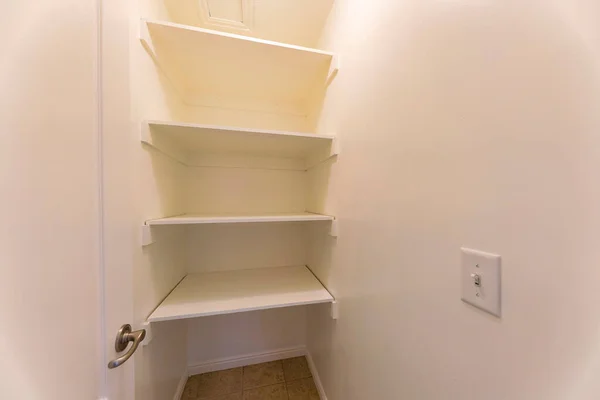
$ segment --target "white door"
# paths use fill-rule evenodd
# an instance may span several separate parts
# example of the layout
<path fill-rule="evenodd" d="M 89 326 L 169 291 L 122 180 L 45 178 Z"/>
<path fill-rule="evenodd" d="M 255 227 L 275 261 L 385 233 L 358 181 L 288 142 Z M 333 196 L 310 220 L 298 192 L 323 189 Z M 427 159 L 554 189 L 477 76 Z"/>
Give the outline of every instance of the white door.
<path fill-rule="evenodd" d="M 114 348 L 115 334 L 120 325 L 132 322 L 132 254 L 131 233 L 120 219 L 127 211 L 128 196 L 120 194 L 127 176 L 118 170 L 124 166 L 117 141 L 122 129 L 129 129 L 127 39 L 129 32 L 126 1 L 104 0 L 8 0 L 0 3 L 0 183 L 0 204 L 3 210 L 0 238 L 0 399 L 91 400 L 102 398 L 113 400 L 134 400 L 133 359 L 115 370 L 108 370 L 107 362 L 117 355 Z"/>
<path fill-rule="evenodd" d="M 104 396 L 106 400 L 135 400 L 134 363 L 140 349 L 125 362 L 116 368 L 108 369 L 108 363 L 128 354 L 134 343 L 124 343 L 126 350 L 116 351 L 115 344 L 117 331 L 125 324 L 131 324 L 134 331 L 142 329 L 134 318 L 133 295 L 134 291 L 133 266 L 138 237 L 135 223 L 133 197 L 131 190 L 133 180 L 132 155 L 133 146 L 129 139 L 132 131 L 129 60 L 130 43 L 132 32 L 130 24 L 132 0 L 100 0 L 102 5 L 100 22 L 101 40 L 99 55 L 101 143 L 101 196 L 102 200 L 103 308 L 104 350 L 103 370 L 105 385 Z"/>
<path fill-rule="evenodd" d="M 102 373 L 100 281 L 100 220 L 96 61 L 97 45 L 97 4 L 95 0 L 9 0 L 0 2 L 0 200 L 2 215 L 0 235 L 0 399 L 96 399 L 103 390 Z"/>

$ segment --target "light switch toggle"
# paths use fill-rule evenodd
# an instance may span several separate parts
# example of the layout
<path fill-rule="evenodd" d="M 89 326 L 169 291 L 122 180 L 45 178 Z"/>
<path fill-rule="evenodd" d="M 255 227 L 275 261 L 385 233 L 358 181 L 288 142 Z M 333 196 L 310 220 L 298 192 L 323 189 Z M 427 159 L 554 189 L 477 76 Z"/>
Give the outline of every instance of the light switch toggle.
<path fill-rule="evenodd" d="M 474 285 L 476 289 L 476 297 L 480 297 L 481 295 L 479 289 L 481 286 L 481 277 L 480 275 L 476 273 L 472 273 L 471 276 L 471 277 L 473 280 Z"/>
<path fill-rule="evenodd" d="M 462 259 L 462 274 L 461 278 L 462 284 L 462 300 L 467 303 L 499 317 L 501 316 L 501 257 L 498 255 L 461 247 Z"/>

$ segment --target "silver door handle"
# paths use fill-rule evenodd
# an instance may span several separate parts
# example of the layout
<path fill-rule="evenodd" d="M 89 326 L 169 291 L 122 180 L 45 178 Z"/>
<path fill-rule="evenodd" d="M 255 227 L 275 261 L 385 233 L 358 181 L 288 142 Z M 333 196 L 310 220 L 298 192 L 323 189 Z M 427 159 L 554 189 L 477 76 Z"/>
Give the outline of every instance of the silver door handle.
<path fill-rule="evenodd" d="M 137 331 L 132 331 L 131 325 L 125 324 L 118 330 L 115 342 L 115 348 L 116 352 L 123 352 L 127 347 L 129 342 L 133 342 L 133 344 L 129 350 L 123 355 L 114 360 L 111 360 L 108 364 L 108 368 L 111 369 L 118 367 L 127 361 L 134 353 L 137 349 L 140 343 L 144 340 L 146 333 L 145 328 Z"/>

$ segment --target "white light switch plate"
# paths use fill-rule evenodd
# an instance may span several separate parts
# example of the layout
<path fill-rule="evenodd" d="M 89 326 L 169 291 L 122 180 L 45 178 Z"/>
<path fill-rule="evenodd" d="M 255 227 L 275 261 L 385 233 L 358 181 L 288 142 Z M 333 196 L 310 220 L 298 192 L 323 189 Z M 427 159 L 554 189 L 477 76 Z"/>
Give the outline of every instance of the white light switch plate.
<path fill-rule="evenodd" d="M 462 282 L 462 300 L 467 303 L 499 317 L 501 316 L 501 256 L 483 252 L 466 248 L 461 248 L 462 264 L 461 278 Z M 475 281 L 478 276 L 480 280 L 480 287 L 476 286 Z"/>

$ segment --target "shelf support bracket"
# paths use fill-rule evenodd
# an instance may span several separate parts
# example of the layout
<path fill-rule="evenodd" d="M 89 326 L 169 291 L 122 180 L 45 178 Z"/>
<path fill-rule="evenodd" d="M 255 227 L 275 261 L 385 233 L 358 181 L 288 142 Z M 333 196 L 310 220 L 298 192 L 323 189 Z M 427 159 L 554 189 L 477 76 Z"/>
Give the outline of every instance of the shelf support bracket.
<path fill-rule="evenodd" d="M 339 155 L 341 152 L 340 142 L 339 138 L 335 137 L 334 137 L 331 144 L 331 148 L 330 157 Z"/>
<path fill-rule="evenodd" d="M 142 247 L 144 247 L 153 244 L 155 241 L 151 227 L 151 226 L 144 224 L 143 224 L 140 231 L 141 243 Z"/>
<path fill-rule="evenodd" d="M 340 55 L 336 53 L 333 57 L 331 61 L 326 82 L 326 86 L 329 86 L 338 73 L 340 68 Z"/>
<path fill-rule="evenodd" d="M 339 316 L 339 304 L 335 299 L 331 304 L 331 318 L 334 320 L 338 320 Z"/>
<path fill-rule="evenodd" d="M 326 151 L 321 152 L 315 157 L 310 157 L 305 160 L 305 166 L 306 164 L 305 170 L 308 170 L 330 159 L 335 156 L 338 156 L 341 152 L 340 139 L 334 136 L 329 147 Z"/>
<path fill-rule="evenodd" d="M 143 328 L 146 332 L 145 339 L 143 340 L 141 344 L 142 346 L 146 346 L 150 344 L 153 338 L 152 330 L 152 326 L 150 322 L 146 321 L 142 324 L 142 330 Z"/>
<path fill-rule="evenodd" d="M 150 133 L 150 127 L 147 121 L 142 121 L 140 127 L 140 138 L 141 142 L 145 143 L 151 146 L 153 146 L 152 137 Z"/>
<path fill-rule="evenodd" d="M 176 148 L 174 148 L 171 146 L 165 146 L 165 143 L 157 139 L 153 138 L 151 131 L 151 126 L 150 122 L 146 121 L 142 121 L 140 125 L 140 141 L 144 144 L 151 147 L 157 151 L 177 162 L 185 166 L 189 166 L 186 158 L 184 154 L 179 154 Z"/>
<path fill-rule="evenodd" d="M 139 29 L 139 38 L 142 44 L 146 50 L 150 53 L 153 58 L 155 58 L 155 51 L 149 31 L 148 26 L 146 20 L 141 19 Z"/>
<path fill-rule="evenodd" d="M 329 236 L 337 238 L 339 234 L 339 221 L 337 218 L 332 221 L 331 222 L 330 230 L 329 232 Z"/>
<path fill-rule="evenodd" d="M 143 47 L 144 47 L 151 57 L 156 66 L 160 69 L 170 83 L 173 88 L 179 95 L 183 99 L 182 93 L 177 85 L 171 80 L 170 75 L 166 71 L 164 66 L 160 62 L 153 42 L 150 33 L 148 26 L 148 22 L 145 18 L 140 19 L 139 32 L 139 39 Z"/>

